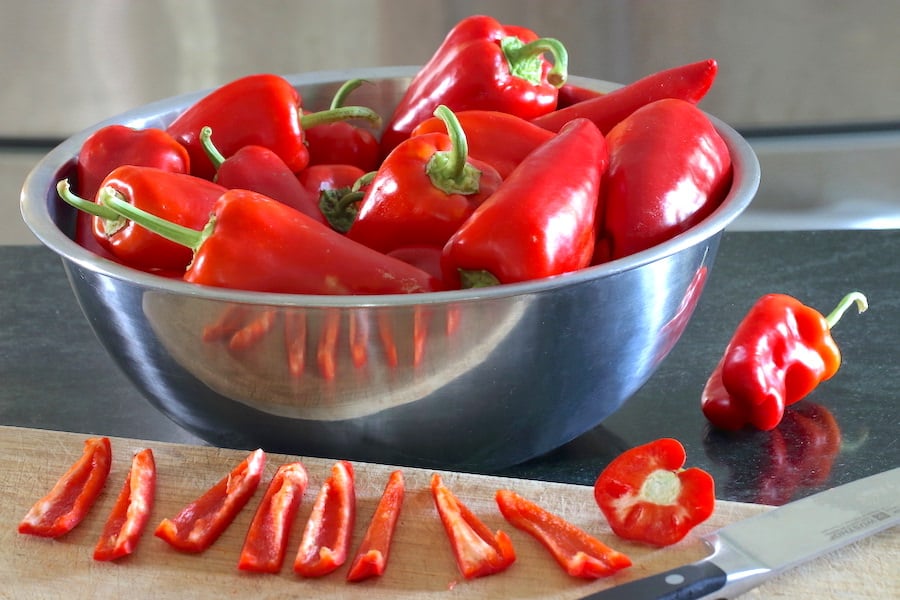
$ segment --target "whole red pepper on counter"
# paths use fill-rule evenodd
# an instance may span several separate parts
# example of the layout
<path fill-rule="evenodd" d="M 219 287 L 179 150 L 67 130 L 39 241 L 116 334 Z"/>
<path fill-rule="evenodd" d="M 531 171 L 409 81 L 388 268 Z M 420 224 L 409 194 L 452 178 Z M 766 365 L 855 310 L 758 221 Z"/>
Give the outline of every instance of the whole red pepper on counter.
<path fill-rule="evenodd" d="M 535 124 L 553 131 L 557 131 L 574 118 L 588 118 L 605 134 L 636 110 L 652 102 L 667 98 L 674 98 L 695 104 L 704 98 L 714 82 L 718 71 L 718 64 L 712 58 L 656 72 L 608 93 L 589 98 L 532 119 Z"/>
<path fill-rule="evenodd" d="M 155 535 L 181 552 L 198 553 L 204 551 L 216 541 L 247 503 L 257 489 L 265 466 L 266 458 L 265 452 L 259 449 L 252 452 L 227 475 L 198 498 L 186 506 L 174 517 L 164 519 L 156 528 Z"/>
<path fill-rule="evenodd" d="M 104 437 L 86 439 L 83 454 L 56 483 L 50 492 L 33 505 L 18 526 L 19 533 L 52 538 L 60 537 L 75 528 L 82 521 L 96 501 L 102 491 L 108 477 L 112 461 L 110 440 Z"/>
<path fill-rule="evenodd" d="M 439 474 L 434 473 L 431 480 L 431 489 L 434 502 L 445 530 L 461 574 L 468 579 L 496 574 L 505 570 L 517 559 L 510 537 L 503 531 L 493 532 L 463 503 L 447 488 Z"/>
<path fill-rule="evenodd" d="M 661 243 L 688 229 L 709 215 L 723 200 L 731 185 L 732 167 L 730 153 L 724 141 L 704 113 L 692 103 L 676 99 L 664 99 L 649 104 L 637 110 L 613 128 L 606 137 L 609 148 L 609 165 L 601 196 L 603 216 L 595 262 L 627 256 Z"/>
<path fill-rule="evenodd" d="M 488 200 L 481 204 L 445 245 L 442 258 L 442 268 L 446 284 L 453 287 L 458 281 L 464 288 L 523 281 L 574 271 L 588 265 L 594 252 L 595 219 L 601 181 L 608 159 L 606 142 L 595 125 L 581 118 L 573 122 L 528 155 Z"/>
<path fill-rule="evenodd" d="M 658 546 L 671 545 L 683 539 L 691 529 L 711 516 L 715 506 L 714 479 L 706 472 L 696 467 L 685 469 L 686 452 L 679 441 L 669 438 L 662 438 L 626 451 L 614 459 L 599 475 L 594 486 L 595 499 L 614 533 L 624 539 L 643 542 Z"/>
<path fill-rule="evenodd" d="M 442 246 L 470 216 L 480 204 L 500 187 L 502 179 L 495 169 L 488 164 L 469 158 L 466 136 L 452 111 L 442 105 L 434 111 L 445 124 L 449 133 L 434 133 L 413 137 L 401 143 L 386 158 L 370 183 L 358 208 L 358 213 L 346 235 L 351 239 L 385 253 L 400 247 L 419 245 Z"/>
<path fill-rule="evenodd" d="M 264 146 L 275 152 L 295 173 L 309 164 L 309 152 L 305 142 L 304 130 L 319 124 L 356 118 L 364 119 L 380 124 L 380 117 L 369 108 L 352 106 L 302 115 L 300 95 L 290 82 L 280 76 L 272 74 L 254 74 L 237 79 L 217 88 L 187 108 L 167 127 L 167 131 L 186 148 L 190 154 L 191 174 L 211 180 L 216 173 L 202 146 L 200 134 L 203 127 L 209 127 L 217 132 L 217 146 L 223 155 L 230 156 L 242 147 L 248 145 Z"/>
<path fill-rule="evenodd" d="M 430 59 L 415 76 L 385 127 L 381 140 L 383 157 L 408 136 L 417 124 L 430 117 L 437 106 L 443 104 L 455 111 L 474 109 L 497 110 L 530 119 L 554 110 L 557 100 L 557 88 L 566 82 L 568 59 L 565 47 L 556 39 L 539 37 L 532 31 L 522 27 L 505 26 L 489 16 L 476 15 L 462 19 L 447 35 Z M 545 53 L 552 55 L 552 65 L 544 57 Z"/>
<path fill-rule="evenodd" d="M 553 556 L 566 573 L 574 577 L 591 578 L 605 577 L 631 565 L 631 560 L 625 555 L 605 545 L 601 541 L 557 515 L 509 490 L 499 490 L 496 494 L 496 501 L 503 516 L 514 526 L 528 533 L 540 542 Z"/>
<path fill-rule="evenodd" d="M 152 450 L 147 448 L 136 453 L 132 459 L 132 463 L 120 493 L 94 549 L 93 558 L 99 561 L 115 560 L 131 554 L 137 546 L 148 520 L 154 502 L 157 472 Z"/>
<path fill-rule="evenodd" d="M 307 127 L 305 131 L 306 141 L 309 151 L 309 165 L 351 165 L 359 168 L 366 172 L 377 169 L 381 158 L 379 140 L 373 132 L 345 121 L 338 121 Z M 367 81 L 360 79 L 353 79 L 348 81 L 339 88 L 328 109 L 335 110 L 343 107 L 348 95 Z"/>
<path fill-rule="evenodd" d="M 294 572 L 304 577 L 320 577 L 332 572 L 345 563 L 349 554 L 356 513 L 356 498 L 353 467 L 348 461 L 338 461 L 333 465 L 330 476 L 322 485 L 305 527 L 293 566 Z"/>
<path fill-rule="evenodd" d="M 160 233 L 194 250 L 194 257 L 184 275 L 185 281 L 212 286 L 263 292 L 309 294 L 392 294 L 437 291 L 440 283 L 423 271 L 399 260 L 391 258 L 354 241 L 282 203 L 252 191 L 236 189 L 226 191 L 215 204 L 212 217 L 202 232 L 162 220 L 114 197 L 108 198 L 106 206 L 130 220 Z"/>
<path fill-rule="evenodd" d="M 137 207 L 187 228 L 198 230 L 203 228 L 216 201 L 227 189 L 212 182 L 185 174 L 164 171 L 156 168 L 126 165 L 115 169 L 103 182 L 95 202 L 72 195 L 67 180 L 59 182 L 58 191 L 61 198 L 76 208 L 93 216 L 94 237 L 123 263 L 138 269 L 169 271 L 181 274 L 191 261 L 191 250 L 158 235 L 123 218 L 105 205 L 105 198 L 114 196 Z"/>
<path fill-rule="evenodd" d="M 358 550 L 347 575 L 347 580 L 355 582 L 383 575 L 387 565 L 392 539 L 402 507 L 405 493 L 405 484 L 402 471 L 396 469 L 390 475 L 387 483 Z"/>
<path fill-rule="evenodd" d="M 860 313 L 867 309 L 867 298 L 859 292 L 848 293 L 827 317 L 793 297 L 782 294 L 768 294 L 761 297 L 750 309 L 738 326 L 722 357 L 705 385 L 701 399 L 702 412 L 714 426 L 728 430 L 738 430 L 748 425 L 761 430 L 772 430 L 782 419 L 785 408 L 808 395 L 819 383 L 832 377 L 841 365 L 841 354 L 831 335 L 831 329 L 855 302 Z"/>

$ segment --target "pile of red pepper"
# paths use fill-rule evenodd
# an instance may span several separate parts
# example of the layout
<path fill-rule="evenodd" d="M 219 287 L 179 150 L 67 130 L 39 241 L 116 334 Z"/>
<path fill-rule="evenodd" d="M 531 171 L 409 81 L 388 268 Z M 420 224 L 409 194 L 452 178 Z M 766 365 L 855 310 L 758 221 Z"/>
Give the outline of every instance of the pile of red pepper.
<path fill-rule="evenodd" d="M 135 130 L 118 124 L 102 128 L 86 140 L 77 158 L 75 181 L 58 184 L 61 197 L 81 210 L 76 240 L 99 254 L 133 267 L 201 284 L 258 291 L 316 294 L 387 294 L 424 292 L 529 280 L 562 274 L 649 248 L 698 223 L 720 203 L 732 183 L 729 151 L 705 114 L 696 107 L 714 82 L 717 62 L 706 60 L 660 71 L 604 95 L 567 83 L 568 54 L 562 42 L 479 14 L 459 21 L 414 78 L 389 118 L 346 101 L 364 81 L 348 80 L 324 111 L 306 111 L 297 90 L 284 78 L 270 73 L 246 76 L 219 87 L 184 110 L 164 129 Z"/>

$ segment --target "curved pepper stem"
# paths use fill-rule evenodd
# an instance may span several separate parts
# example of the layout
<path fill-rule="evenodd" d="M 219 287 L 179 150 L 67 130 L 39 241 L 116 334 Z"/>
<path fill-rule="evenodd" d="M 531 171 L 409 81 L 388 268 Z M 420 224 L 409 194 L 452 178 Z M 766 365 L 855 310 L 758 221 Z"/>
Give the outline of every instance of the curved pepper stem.
<path fill-rule="evenodd" d="M 566 82 L 568 75 L 568 54 L 566 48 L 559 40 L 552 38 L 540 38 L 526 44 L 516 36 L 509 36 L 502 39 L 500 44 L 509 65 L 511 74 L 521 78 L 535 85 L 540 85 L 543 67 L 541 59 L 545 53 L 549 53 L 553 59 L 553 64 L 547 75 L 547 81 L 556 88 L 560 87 Z"/>
<path fill-rule="evenodd" d="M 216 147 L 212 141 L 212 129 L 208 125 L 201 128 L 199 136 L 200 143 L 204 151 L 216 170 L 227 160 Z"/>
<path fill-rule="evenodd" d="M 825 318 L 829 330 L 833 328 L 841 318 L 854 302 L 857 306 L 858 313 L 862 313 L 866 311 L 868 307 L 868 302 L 866 296 L 860 292 L 856 291 L 847 294 L 829 314 Z"/>
<path fill-rule="evenodd" d="M 104 206 L 122 217 L 135 223 L 171 241 L 190 248 L 195 251 L 200 247 L 205 239 L 213 232 L 215 225 L 215 219 L 213 215 L 202 230 L 198 231 L 161 218 L 155 215 L 137 207 L 114 194 L 103 194 L 106 188 L 102 188 L 98 199 Z"/>
<path fill-rule="evenodd" d="M 372 182 L 378 171 L 371 171 L 358 178 L 351 187 L 322 190 L 319 197 L 319 208 L 326 220 L 333 229 L 341 233 L 347 233 L 355 220 L 359 211 L 358 204 L 363 200 L 365 193 L 362 188 Z"/>
<path fill-rule="evenodd" d="M 451 142 L 451 150 L 435 152 L 426 165 L 426 171 L 435 187 L 447 194 L 455 194 L 470 195 L 478 192 L 481 172 L 468 162 L 468 144 L 465 133 L 458 119 L 451 109 L 444 105 L 439 105 L 433 113 L 444 122 Z"/>
<path fill-rule="evenodd" d="M 343 107 L 347 97 L 356 89 L 366 83 L 369 83 L 368 80 L 358 78 L 354 79 L 351 79 L 342 84 L 335 94 L 328 109 L 332 110 Z"/>
<path fill-rule="evenodd" d="M 336 108 L 315 112 L 303 114 L 299 119 L 302 130 L 305 130 L 318 125 L 340 122 L 355 119 L 361 119 L 369 121 L 373 126 L 377 128 L 381 126 L 382 122 L 381 116 L 376 112 L 370 108 L 361 106 L 342 106 Z"/>
<path fill-rule="evenodd" d="M 60 198 L 75 208 L 102 220 L 103 224 L 103 229 L 107 236 L 113 235 L 117 231 L 123 228 L 126 224 L 126 220 L 107 206 L 98 202 L 89 201 L 74 194 L 67 179 L 62 179 L 57 184 L 57 191 Z M 98 193 L 98 199 L 103 195 L 115 195 L 118 193 L 108 187 L 103 187 Z"/>

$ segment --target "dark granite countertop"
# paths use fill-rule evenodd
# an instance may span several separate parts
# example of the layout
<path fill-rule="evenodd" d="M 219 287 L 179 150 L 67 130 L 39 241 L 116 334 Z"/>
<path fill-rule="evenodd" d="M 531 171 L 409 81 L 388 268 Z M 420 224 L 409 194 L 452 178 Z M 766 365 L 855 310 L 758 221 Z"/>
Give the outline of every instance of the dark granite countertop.
<path fill-rule="evenodd" d="M 687 449 L 689 465 L 702 467 L 715 475 L 719 499 L 777 504 L 900 465 L 900 365 L 897 348 L 900 315 L 900 231 L 896 230 L 858 231 L 726 232 L 709 280 L 694 317 L 677 346 L 641 391 L 602 425 L 548 454 L 497 474 L 590 485 L 607 462 L 624 449 L 662 436 L 679 438 Z M 187 443 L 204 443 L 157 412 L 116 367 L 95 338 L 66 281 L 60 259 L 41 246 L 0 246 L 0 383 L 0 424 Z M 771 291 L 790 294 L 826 313 L 852 288 L 867 294 L 871 308 L 863 315 L 848 313 L 833 333 L 845 360 L 837 375 L 791 409 L 782 424 L 773 431 L 726 434 L 710 430 L 699 409 L 699 392 L 741 318 L 756 298 Z"/>

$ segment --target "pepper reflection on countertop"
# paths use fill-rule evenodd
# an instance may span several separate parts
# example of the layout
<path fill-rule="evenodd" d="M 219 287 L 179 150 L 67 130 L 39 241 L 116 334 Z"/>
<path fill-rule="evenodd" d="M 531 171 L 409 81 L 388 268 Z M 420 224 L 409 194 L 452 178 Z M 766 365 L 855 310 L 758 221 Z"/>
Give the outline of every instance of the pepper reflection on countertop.
<path fill-rule="evenodd" d="M 601 469 L 625 449 L 662 437 L 675 437 L 683 443 L 692 464 L 714 475 L 718 499 L 778 504 L 900 465 L 900 446 L 898 442 L 900 373 L 897 360 L 896 333 L 900 327 L 900 263 L 894 259 L 900 249 L 900 230 L 857 231 L 725 232 L 717 261 L 684 335 L 647 385 L 602 424 L 549 454 L 496 473 L 502 475 L 592 485 Z M 153 409 L 99 345 L 75 301 L 58 258 L 50 250 L 35 246 L 0 246 L 0 314 L 4 327 L 0 342 L 0 424 L 198 444 L 204 444 Z M 720 432 L 709 426 L 700 409 L 700 392 L 741 318 L 760 295 L 772 292 L 787 293 L 815 306 L 828 306 L 846 293 L 849 285 L 866 293 L 871 307 L 864 317 L 843 320 L 834 336 L 843 353 L 842 369 L 803 400 L 787 408 L 783 422 L 771 431 Z"/>

